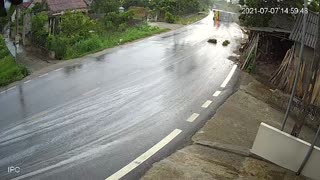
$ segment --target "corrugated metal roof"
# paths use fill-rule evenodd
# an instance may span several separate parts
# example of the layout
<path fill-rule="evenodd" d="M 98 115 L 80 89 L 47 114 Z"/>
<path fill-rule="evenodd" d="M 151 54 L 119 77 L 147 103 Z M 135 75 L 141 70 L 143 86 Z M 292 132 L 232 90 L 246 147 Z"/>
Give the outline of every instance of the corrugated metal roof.
<path fill-rule="evenodd" d="M 291 30 L 287 30 L 278 28 L 266 27 L 244 27 L 245 29 L 253 31 L 258 31 L 267 32 L 274 33 L 272 32 L 281 33 L 285 33 L 290 34 L 291 32 Z"/>
<path fill-rule="evenodd" d="M 306 31 L 305 40 L 304 44 L 309 47 L 314 48 L 316 47 L 317 38 L 318 30 L 318 21 L 319 15 L 313 12 L 308 11 L 310 12 L 307 15 L 307 26 Z M 291 40 L 296 41 L 301 43 L 301 38 L 303 23 L 303 14 L 300 14 L 297 19 L 293 29 L 289 37 Z"/>
<path fill-rule="evenodd" d="M 46 2 L 51 13 L 56 13 L 69 10 L 84 9 L 88 8 L 87 7 L 86 3 L 82 0 L 46 0 Z"/>

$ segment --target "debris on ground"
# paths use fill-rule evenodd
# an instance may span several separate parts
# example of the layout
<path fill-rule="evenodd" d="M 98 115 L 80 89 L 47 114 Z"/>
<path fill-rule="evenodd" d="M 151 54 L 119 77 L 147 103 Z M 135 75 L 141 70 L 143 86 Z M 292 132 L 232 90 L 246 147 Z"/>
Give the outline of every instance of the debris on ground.
<path fill-rule="evenodd" d="M 228 46 L 230 43 L 230 41 L 226 40 L 221 44 L 224 46 Z"/>
<path fill-rule="evenodd" d="M 207 42 L 215 44 L 217 43 L 217 40 L 215 39 L 209 39 Z"/>

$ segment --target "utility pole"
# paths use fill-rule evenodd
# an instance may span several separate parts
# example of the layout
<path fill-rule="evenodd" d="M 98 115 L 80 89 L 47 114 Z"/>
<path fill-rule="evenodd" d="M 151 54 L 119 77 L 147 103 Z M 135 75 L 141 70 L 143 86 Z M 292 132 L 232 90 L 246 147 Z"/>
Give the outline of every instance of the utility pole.
<path fill-rule="evenodd" d="M 303 62 L 303 58 L 304 48 L 305 39 L 306 29 L 307 14 L 305 12 L 303 15 L 303 24 L 301 38 L 301 45 L 299 55 L 299 61 L 298 68 L 297 66 L 294 82 L 294 86 L 293 84 L 292 90 L 289 101 L 287 109 L 285 115 L 284 119 L 281 129 L 282 132 L 284 130 L 286 122 L 288 118 L 290 111 L 293 99 L 295 95 L 296 91 L 297 84 L 299 77 L 301 66 Z M 307 0 L 304 0 L 304 8 L 307 9 Z"/>

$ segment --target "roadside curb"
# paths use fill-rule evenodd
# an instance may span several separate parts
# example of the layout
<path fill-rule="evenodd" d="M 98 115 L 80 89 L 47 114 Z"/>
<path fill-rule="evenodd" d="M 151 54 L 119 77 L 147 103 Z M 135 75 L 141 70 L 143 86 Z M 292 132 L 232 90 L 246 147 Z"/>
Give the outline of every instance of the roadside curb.
<path fill-rule="evenodd" d="M 252 153 L 251 153 L 249 148 L 238 146 L 230 144 L 224 144 L 215 142 L 205 141 L 200 140 L 200 141 L 193 142 L 195 143 L 193 144 L 204 146 L 215 149 L 223 151 L 228 152 L 242 156 L 249 157 L 250 157 Z"/>

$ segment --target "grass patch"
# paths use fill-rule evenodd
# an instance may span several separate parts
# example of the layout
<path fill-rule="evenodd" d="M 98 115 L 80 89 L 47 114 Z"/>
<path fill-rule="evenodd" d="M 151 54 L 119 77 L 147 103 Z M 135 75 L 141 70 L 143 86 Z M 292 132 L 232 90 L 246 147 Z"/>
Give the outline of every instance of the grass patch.
<path fill-rule="evenodd" d="M 130 27 L 126 30 L 122 32 L 109 32 L 102 35 L 95 35 L 89 38 L 76 43 L 71 45 L 66 46 L 66 51 L 64 55 L 63 54 L 63 59 L 71 59 L 79 57 L 100 51 L 104 49 L 110 48 L 129 42 L 146 37 L 163 32 L 167 31 L 167 29 L 161 29 L 157 27 L 153 27 L 146 25 L 141 25 L 134 27 Z"/>
<path fill-rule="evenodd" d="M 26 76 L 28 75 L 28 71 L 26 68 L 21 65 L 16 64 L 13 58 L 9 52 L 6 46 L 2 36 L 0 36 L 0 86 L 5 86 L 13 82 L 18 81 L 22 79 Z"/>
<path fill-rule="evenodd" d="M 196 14 L 184 17 L 178 17 L 175 22 L 176 24 L 180 24 L 185 25 L 191 24 L 200 20 L 206 17 L 207 16 L 209 15 L 205 13 L 199 13 L 197 14 Z"/>

